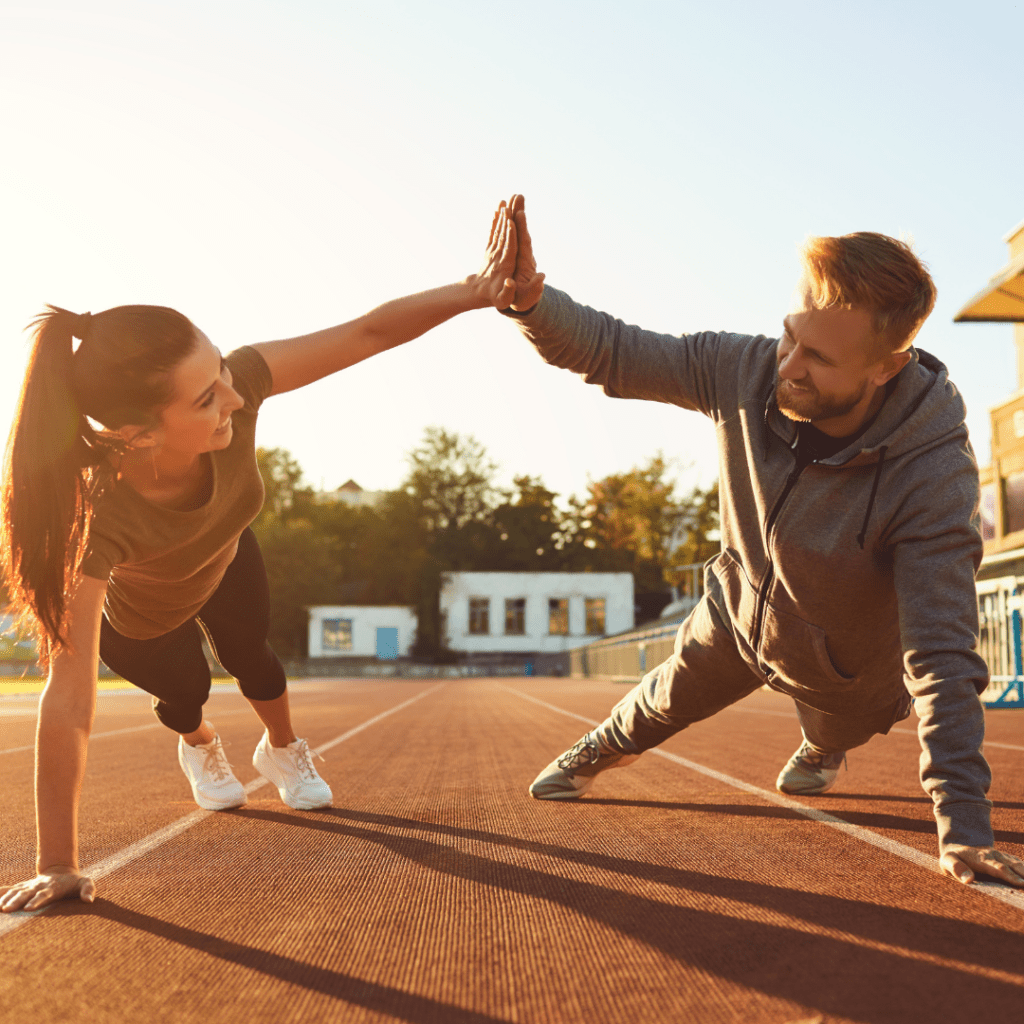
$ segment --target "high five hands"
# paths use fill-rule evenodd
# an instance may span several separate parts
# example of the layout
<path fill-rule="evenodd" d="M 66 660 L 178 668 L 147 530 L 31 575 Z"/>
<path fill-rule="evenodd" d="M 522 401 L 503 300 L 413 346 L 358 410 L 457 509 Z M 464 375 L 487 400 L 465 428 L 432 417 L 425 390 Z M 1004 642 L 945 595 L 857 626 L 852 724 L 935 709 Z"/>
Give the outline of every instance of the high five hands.
<path fill-rule="evenodd" d="M 516 311 L 525 311 L 536 305 L 543 292 L 544 274 L 538 273 L 525 213 L 525 201 L 523 195 L 515 194 L 508 204 L 501 202 L 493 218 L 483 266 L 475 279 L 476 292 L 481 306 L 491 305 L 501 311 L 510 307 Z"/>

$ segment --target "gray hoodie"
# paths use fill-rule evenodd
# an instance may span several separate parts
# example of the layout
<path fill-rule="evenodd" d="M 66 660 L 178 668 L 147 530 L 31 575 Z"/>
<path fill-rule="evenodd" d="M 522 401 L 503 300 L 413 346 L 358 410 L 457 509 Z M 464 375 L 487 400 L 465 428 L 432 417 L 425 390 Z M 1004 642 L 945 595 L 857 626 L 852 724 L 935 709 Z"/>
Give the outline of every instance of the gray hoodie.
<path fill-rule="evenodd" d="M 848 448 L 796 472 L 796 427 L 775 405 L 777 339 L 710 332 L 673 337 L 643 330 L 576 303 L 564 293 L 546 286 L 541 303 L 518 324 L 546 361 L 580 374 L 612 397 L 661 401 L 703 413 L 715 423 L 719 450 L 722 551 L 707 567 L 708 593 L 731 626 L 740 654 L 768 685 L 828 714 L 865 714 L 893 704 L 904 685 L 913 697 L 920 724 L 922 784 L 933 800 L 941 844 L 991 845 L 989 769 L 981 751 L 985 721 L 978 695 L 989 681 L 986 665 L 977 653 L 978 616 L 974 577 L 983 551 L 978 519 L 979 475 L 964 420 L 965 406 L 941 361 L 917 349 L 870 428 Z"/>

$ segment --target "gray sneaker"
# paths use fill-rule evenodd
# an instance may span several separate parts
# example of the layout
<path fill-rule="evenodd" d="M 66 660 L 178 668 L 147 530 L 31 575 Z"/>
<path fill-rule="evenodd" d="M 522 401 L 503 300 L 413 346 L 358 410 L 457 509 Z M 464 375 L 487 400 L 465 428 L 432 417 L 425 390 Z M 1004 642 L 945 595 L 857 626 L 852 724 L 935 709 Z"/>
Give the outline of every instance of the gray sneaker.
<path fill-rule="evenodd" d="M 612 750 L 601 743 L 592 733 L 587 733 L 571 748 L 550 764 L 539 774 L 529 788 L 530 795 L 536 799 L 547 800 L 564 800 L 577 799 L 590 789 L 596 776 L 601 772 L 613 768 L 623 767 L 635 761 L 639 755 L 628 755 Z"/>
<path fill-rule="evenodd" d="M 846 761 L 846 752 L 820 753 L 805 740 L 779 774 L 776 783 L 777 790 L 790 795 L 819 795 L 825 793 L 835 784 L 840 768 Z"/>

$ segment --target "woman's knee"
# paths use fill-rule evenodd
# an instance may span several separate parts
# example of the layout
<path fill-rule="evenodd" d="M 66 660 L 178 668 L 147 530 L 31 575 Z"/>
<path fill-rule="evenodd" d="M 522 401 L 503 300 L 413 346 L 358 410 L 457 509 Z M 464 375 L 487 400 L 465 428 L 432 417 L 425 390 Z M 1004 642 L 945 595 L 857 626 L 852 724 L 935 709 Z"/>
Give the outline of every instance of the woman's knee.
<path fill-rule="evenodd" d="M 276 655 L 266 642 L 260 648 L 247 650 L 242 656 L 234 657 L 229 654 L 224 654 L 221 660 L 222 666 L 235 677 L 241 691 L 246 698 L 254 700 L 275 700 L 285 692 L 287 684 L 285 671 Z"/>
<path fill-rule="evenodd" d="M 154 711 L 159 721 L 169 729 L 180 734 L 189 734 L 199 729 L 203 720 L 202 704 L 197 705 L 193 704 L 170 703 L 154 696 L 152 703 Z"/>

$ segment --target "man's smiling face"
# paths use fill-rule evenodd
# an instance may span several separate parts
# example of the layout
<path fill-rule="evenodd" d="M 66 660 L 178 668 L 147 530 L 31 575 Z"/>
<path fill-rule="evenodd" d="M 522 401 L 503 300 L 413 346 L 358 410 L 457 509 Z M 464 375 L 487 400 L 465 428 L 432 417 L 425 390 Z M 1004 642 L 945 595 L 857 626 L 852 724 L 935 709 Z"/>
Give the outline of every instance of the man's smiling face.
<path fill-rule="evenodd" d="M 847 419 L 857 420 L 861 404 L 865 415 L 878 387 L 873 385 L 886 360 L 879 347 L 869 312 L 859 309 L 815 309 L 812 303 L 809 288 L 800 285 L 791 312 L 784 318 L 784 332 L 778 343 L 776 355 L 777 365 L 776 401 L 782 413 L 792 420 L 832 424 L 843 430 Z M 850 433 L 858 428 L 860 422 L 853 422 Z"/>

